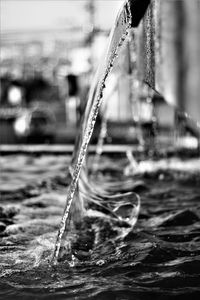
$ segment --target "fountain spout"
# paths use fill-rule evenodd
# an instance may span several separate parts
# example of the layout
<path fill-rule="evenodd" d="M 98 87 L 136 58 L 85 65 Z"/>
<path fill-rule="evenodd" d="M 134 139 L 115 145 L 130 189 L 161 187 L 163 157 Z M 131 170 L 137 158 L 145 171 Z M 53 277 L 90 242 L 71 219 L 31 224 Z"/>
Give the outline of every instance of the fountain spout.
<path fill-rule="evenodd" d="M 132 16 L 135 16 L 132 19 L 131 23 L 132 27 L 137 27 L 139 24 L 141 20 L 144 16 L 148 6 L 149 5 L 151 0 L 131 0 L 130 3 L 130 8 Z"/>

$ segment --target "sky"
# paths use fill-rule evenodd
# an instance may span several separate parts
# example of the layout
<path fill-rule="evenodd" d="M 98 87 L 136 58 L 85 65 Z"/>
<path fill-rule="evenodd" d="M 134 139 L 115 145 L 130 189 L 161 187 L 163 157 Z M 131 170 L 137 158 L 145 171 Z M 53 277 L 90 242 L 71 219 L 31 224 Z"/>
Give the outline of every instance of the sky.
<path fill-rule="evenodd" d="M 69 24 L 76 26 L 81 26 L 88 23 L 89 16 L 86 12 L 85 7 L 87 0 L 0 0 L 0 12 L 1 32 L 13 30 L 32 30 L 36 29 L 59 28 L 64 27 Z M 106 29 L 110 29 L 114 21 L 116 15 L 124 0 L 92 0 L 95 2 L 96 10 L 96 24 Z"/>

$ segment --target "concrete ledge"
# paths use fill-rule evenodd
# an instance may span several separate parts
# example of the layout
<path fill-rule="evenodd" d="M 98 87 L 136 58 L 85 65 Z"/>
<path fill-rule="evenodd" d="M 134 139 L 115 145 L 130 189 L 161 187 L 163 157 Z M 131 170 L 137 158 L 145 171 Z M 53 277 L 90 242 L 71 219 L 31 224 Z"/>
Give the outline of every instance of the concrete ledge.
<path fill-rule="evenodd" d="M 14 154 L 72 154 L 74 147 L 74 145 L 0 145 L 0 153 L 1 155 Z M 104 145 L 103 150 L 104 153 L 121 153 L 125 152 L 129 150 L 132 151 L 137 150 L 138 152 L 138 147 L 130 145 Z M 89 148 L 89 152 L 91 153 L 95 153 L 96 149 L 96 145 L 90 145 Z"/>

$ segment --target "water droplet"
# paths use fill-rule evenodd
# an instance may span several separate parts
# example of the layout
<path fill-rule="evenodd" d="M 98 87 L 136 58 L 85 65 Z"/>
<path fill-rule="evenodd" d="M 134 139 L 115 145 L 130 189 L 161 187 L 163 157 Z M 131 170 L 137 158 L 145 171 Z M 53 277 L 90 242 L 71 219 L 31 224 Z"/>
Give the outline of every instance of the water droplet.
<path fill-rule="evenodd" d="M 100 260 L 96 262 L 96 265 L 101 266 L 105 264 L 105 261 L 104 260 Z"/>

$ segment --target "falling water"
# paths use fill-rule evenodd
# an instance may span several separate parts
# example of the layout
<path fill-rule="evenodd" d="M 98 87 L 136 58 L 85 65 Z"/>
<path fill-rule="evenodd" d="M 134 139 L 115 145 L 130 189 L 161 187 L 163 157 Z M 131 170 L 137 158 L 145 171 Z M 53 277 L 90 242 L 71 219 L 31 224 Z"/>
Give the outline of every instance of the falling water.
<path fill-rule="evenodd" d="M 89 142 L 92 135 L 96 119 L 99 109 L 103 95 L 103 91 L 105 87 L 105 82 L 112 68 L 115 59 L 118 53 L 120 47 L 123 43 L 125 39 L 129 29 L 131 26 L 132 19 L 129 0 L 125 2 L 118 15 L 115 23 L 110 35 L 110 39 L 108 48 L 104 63 L 100 65 L 98 70 L 95 76 L 95 79 L 90 91 L 85 113 L 84 118 L 82 121 L 82 126 L 79 137 L 75 146 L 74 153 L 72 160 L 72 178 L 71 183 L 69 187 L 63 216 L 60 225 L 54 252 L 53 257 L 53 264 L 57 261 L 61 245 L 63 236 L 66 229 L 72 203 L 77 186 L 78 181 L 81 169 L 83 165 Z"/>
<path fill-rule="evenodd" d="M 96 147 L 96 151 L 93 162 L 93 166 L 92 167 L 94 173 L 98 168 L 100 159 L 100 157 L 103 151 L 103 147 L 105 140 L 105 139 L 107 135 L 108 118 L 108 114 L 107 101 L 106 103 L 103 112 L 103 114 L 100 128 L 100 132 L 98 138 L 97 144 Z"/>
<path fill-rule="evenodd" d="M 58 258 L 64 234 L 69 224 L 70 216 L 72 209 L 72 201 L 76 210 L 80 210 L 81 200 L 78 195 L 76 198 L 75 192 L 77 191 L 77 187 L 80 174 L 84 161 L 86 155 L 89 142 L 92 135 L 100 105 L 102 101 L 103 93 L 105 86 L 105 82 L 112 68 L 120 47 L 123 43 L 128 33 L 131 26 L 132 20 L 130 5 L 130 0 L 127 0 L 121 9 L 119 13 L 114 26 L 110 35 L 110 40 L 104 62 L 99 67 L 90 90 L 89 97 L 84 115 L 82 120 L 81 127 L 78 138 L 77 138 L 70 169 L 72 178 L 71 183 L 68 189 L 66 204 L 60 225 L 57 237 L 53 258 L 53 263 L 56 263 Z M 100 200 L 97 195 L 99 191 L 92 193 L 91 185 L 88 184 L 87 180 L 82 180 L 85 191 L 90 190 L 92 195 L 91 201 Z M 104 137 L 106 123 L 106 119 L 102 128 L 102 134 L 99 139 L 99 145 L 101 150 Z M 82 196 L 84 200 L 84 192 Z M 112 189 L 116 191 L 116 188 Z"/>

